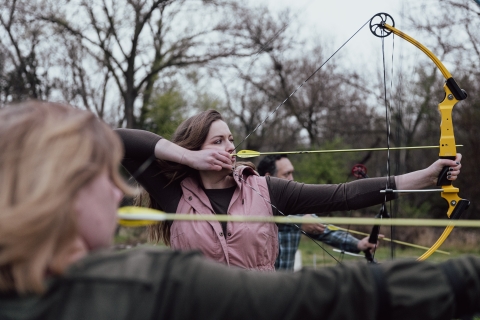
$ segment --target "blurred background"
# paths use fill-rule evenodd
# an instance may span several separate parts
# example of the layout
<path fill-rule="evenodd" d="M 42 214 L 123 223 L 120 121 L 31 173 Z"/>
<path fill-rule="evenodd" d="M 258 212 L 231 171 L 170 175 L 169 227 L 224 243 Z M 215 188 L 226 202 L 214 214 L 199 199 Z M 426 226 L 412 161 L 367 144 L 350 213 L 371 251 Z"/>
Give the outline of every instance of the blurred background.
<path fill-rule="evenodd" d="M 149 130 L 168 138 L 180 122 L 199 111 L 212 108 L 220 111 L 228 122 L 238 144 L 245 137 L 377 12 L 388 12 L 395 20 L 395 26 L 425 45 L 442 60 L 457 81 L 469 94 L 468 99 L 457 104 L 453 112 L 456 141 L 463 156 L 461 177 L 454 185 L 460 188 L 460 196 L 473 202 L 464 218 L 478 219 L 480 188 L 474 186 L 478 178 L 480 101 L 478 94 L 480 85 L 480 6 L 475 0 L 425 1 L 341 1 L 277 1 L 97 0 L 5 0 L 0 2 L 0 108 L 11 102 L 33 99 L 68 102 L 78 108 L 90 110 L 113 127 L 125 127 Z M 443 98 L 444 79 L 433 63 L 415 47 L 398 37 L 389 36 L 383 40 L 372 35 L 367 24 L 363 28 L 256 131 L 237 150 L 279 151 L 381 147 L 387 146 L 386 107 L 389 111 L 390 147 L 430 145 L 438 145 L 440 117 L 436 107 Z M 297 181 L 308 183 L 340 183 L 356 179 L 350 174 L 353 164 L 362 163 L 367 167 L 369 176 L 387 176 L 387 152 L 363 152 L 359 153 L 291 156 Z M 395 218 L 446 218 L 447 203 L 436 194 L 411 194 L 395 201 L 390 210 Z M 390 174 L 394 175 L 426 167 L 438 157 L 438 150 L 392 151 L 390 155 Z M 443 247 L 457 254 L 476 251 L 479 234 L 474 228 L 455 229 Z M 429 246 L 438 238 L 442 228 L 397 228 L 393 236 L 397 239 Z M 127 246 L 148 242 L 143 229 L 128 230 L 118 229 L 117 243 Z M 302 240 L 305 264 L 313 264 L 321 253 Z M 378 208 L 371 208 L 346 215 L 372 217 L 378 212 Z M 420 255 L 397 246 L 396 254 Z M 391 237 L 389 228 L 382 228 L 381 233 Z M 357 228 L 369 233 L 369 227 Z"/>

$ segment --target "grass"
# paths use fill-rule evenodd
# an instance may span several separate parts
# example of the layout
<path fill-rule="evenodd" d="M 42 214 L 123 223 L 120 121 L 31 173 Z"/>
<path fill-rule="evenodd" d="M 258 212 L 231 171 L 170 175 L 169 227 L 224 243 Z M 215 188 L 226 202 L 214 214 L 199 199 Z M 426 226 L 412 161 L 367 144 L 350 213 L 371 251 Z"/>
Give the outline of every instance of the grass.
<path fill-rule="evenodd" d="M 331 254 L 337 261 L 344 262 L 366 261 L 364 257 L 356 257 L 345 254 L 334 252 L 332 247 L 319 243 L 325 250 L 322 249 L 311 240 L 304 236 L 303 235 L 299 247 L 302 257 L 302 267 L 319 267 L 336 265 L 338 262 L 333 259 L 329 254 Z M 428 261 L 436 262 L 440 262 L 467 254 L 471 254 L 480 256 L 480 248 L 473 246 L 464 247 L 452 246 L 446 247 L 442 246 L 441 250 L 449 252 L 449 255 L 434 253 L 428 258 Z M 393 259 L 395 260 L 404 259 L 416 259 L 425 251 L 418 249 L 406 249 L 396 246 Z M 376 252 L 374 259 L 380 262 L 392 260 L 391 249 L 389 243 L 382 242 Z"/>
<path fill-rule="evenodd" d="M 331 254 L 336 260 L 353 262 L 358 261 L 365 261 L 364 257 L 356 257 L 332 251 L 333 248 L 320 242 L 319 244 L 323 246 L 324 250 L 318 246 L 311 240 L 303 235 L 299 248 L 302 255 L 302 266 L 307 267 L 316 267 L 337 265 L 337 262 L 328 254 Z M 460 233 L 450 236 L 450 240 L 445 243 L 440 249 L 450 252 L 450 255 L 434 253 L 428 258 L 428 261 L 439 262 L 455 257 L 467 254 L 472 254 L 480 256 L 480 247 L 476 246 L 477 241 L 480 235 L 476 235 L 471 241 L 466 241 L 469 239 L 460 239 Z M 115 241 L 116 245 L 122 247 L 132 247 L 141 244 L 148 243 L 148 240 L 146 228 L 127 228 L 119 227 L 116 234 Z M 401 259 L 417 259 L 424 251 L 418 249 L 396 246 L 393 258 L 396 260 Z M 375 259 L 379 262 L 392 260 L 390 244 L 382 241 L 375 255 Z M 421 234 L 433 243 L 438 234 L 428 235 L 425 231 Z M 455 237 L 457 241 L 452 241 Z M 465 235 L 465 231 L 461 234 Z"/>

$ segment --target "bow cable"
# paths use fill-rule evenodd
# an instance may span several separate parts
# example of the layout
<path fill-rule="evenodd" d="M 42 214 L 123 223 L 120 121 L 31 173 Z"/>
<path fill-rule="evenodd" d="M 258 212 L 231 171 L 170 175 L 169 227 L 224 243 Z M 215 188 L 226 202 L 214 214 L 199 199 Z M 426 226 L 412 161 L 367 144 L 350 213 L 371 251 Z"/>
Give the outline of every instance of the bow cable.
<path fill-rule="evenodd" d="M 327 59 L 304 81 L 287 97 L 270 113 L 249 133 L 247 135 L 242 141 L 235 146 L 233 151 L 237 150 L 239 146 L 243 144 L 251 135 L 257 131 L 259 127 L 263 125 L 271 116 L 277 112 L 279 108 L 283 105 L 301 88 L 337 53 L 359 32 L 372 20 L 369 19 L 349 38 Z M 281 214 L 281 215 L 286 216 L 282 211 L 277 208 L 268 200 L 264 197 L 256 190 L 246 182 L 246 180 L 241 177 L 233 170 L 233 175 L 237 177 L 253 190 L 261 197 Z M 321 245 L 312 237 L 305 232 L 297 225 L 293 224 L 301 233 L 305 235 L 310 239 L 325 252 L 333 258 L 338 264 L 342 263 L 334 257 Z"/>
<path fill-rule="evenodd" d="M 358 30 L 339 47 L 336 51 L 317 68 L 308 78 L 304 81 L 269 114 L 249 133 L 247 135 L 242 141 L 235 146 L 234 151 L 254 133 L 255 133 L 257 129 L 265 123 L 271 116 L 277 112 L 279 108 L 287 102 L 299 89 L 303 87 L 305 83 L 309 81 L 330 59 L 334 56 L 359 32 L 369 23 L 371 19 L 370 19 L 362 25 Z"/>

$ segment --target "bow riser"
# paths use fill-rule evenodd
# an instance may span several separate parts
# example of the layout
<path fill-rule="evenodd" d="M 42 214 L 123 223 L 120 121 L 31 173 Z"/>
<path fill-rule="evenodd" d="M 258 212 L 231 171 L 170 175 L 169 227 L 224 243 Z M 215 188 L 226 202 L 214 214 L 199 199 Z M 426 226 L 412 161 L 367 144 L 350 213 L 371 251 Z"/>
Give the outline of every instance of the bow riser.
<path fill-rule="evenodd" d="M 443 101 L 439 104 L 438 109 L 441 115 L 441 121 L 440 128 L 441 132 L 440 141 L 440 149 L 439 154 L 440 158 L 444 158 L 454 160 L 457 152 L 455 143 L 454 132 L 452 117 L 452 112 L 453 108 L 459 100 L 456 99 L 446 84 L 444 86 L 445 93 L 445 97 Z"/>

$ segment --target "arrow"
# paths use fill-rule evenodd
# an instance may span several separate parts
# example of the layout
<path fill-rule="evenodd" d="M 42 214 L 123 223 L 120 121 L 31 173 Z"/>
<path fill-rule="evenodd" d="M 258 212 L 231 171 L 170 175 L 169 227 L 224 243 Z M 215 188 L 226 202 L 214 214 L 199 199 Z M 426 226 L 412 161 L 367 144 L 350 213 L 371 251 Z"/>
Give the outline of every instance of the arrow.
<path fill-rule="evenodd" d="M 411 226 L 427 226 L 438 227 L 445 226 L 468 227 L 480 227 L 480 220 L 461 220 L 439 219 L 405 219 L 397 218 L 393 219 L 357 218 L 333 217 L 323 217 L 317 218 L 289 216 L 243 216 L 219 214 L 215 215 L 211 214 L 196 214 L 166 213 L 158 210 L 140 207 L 127 206 L 118 209 L 118 215 L 120 225 L 127 226 L 141 225 L 143 226 L 156 223 L 167 220 L 188 221 L 213 221 L 236 222 L 265 222 L 294 224 L 307 223 L 312 224 L 316 223 L 342 225 L 371 225 L 375 224 L 380 225 Z"/>
<path fill-rule="evenodd" d="M 359 254 L 354 253 L 343 250 L 337 249 L 333 249 L 334 252 L 336 252 L 344 254 L 353 256 L 357 257 L 361 257 L 364 258 L 364 256 Z"/>
<path fill-rule="evenodd" d="M 328 222 L 340 224 L 345 224 L 368 225 L 375 223 L 379 224 L 390 224 L 408 226 L 431 226 L 429 225 L 442 226 L 452 223 L 452 220 L 416 219 L 388 219 L 388 222 L 384 220 L 380 220 L 372 218 L 342 218 L 330 217 L 314 218 L 290 216 L 276 216 L 272 217 L 258 216 L 242 216 L 220 215 L 203 215 L 181 214 L 170 214 L 154 209 L 139 207 L 128 206 L 119 208 L 118 212 L 119 224 L 126 227 L 138 227 L 151 225 L 166 220 L 191 221 L 222 221 L 245 222 L 261 222 L 284 223 L 320 223 L 324 224 Z M 480 227 L 480 221 L 453 220 L 454 224 L 471 227 Z M 362 232 L 350 230 L 336 226 L 332 224 L 327 224 L 327 228 L 331 230 L 341 230 L 362 235 L 369 235 Z M 404 245 L 426 250 L 429 248 L 397 240 L 392 240 L 388 238 L 383 238 L 383 240 L 390 241 Z M 436 252 L 447 254 L 451 253 L 437 250 Z"/>
<path fill-rule="evenodd" d="M 289 151 L 267 152 L 262 152 L 251 150 L 240 150 L 234 155 L 240 158 L 248 158 L 257 157 L 263 155 L 269 155 L 292 154 L 302 154 L 325 153 L 333 153 L 352 152 L 375 151 L 400 150 L 405 150 L 428 149 L 438 149 L 440 146 L 413 146 L 415 147 L 410 147 L 376 148 L 351 149 L 326 150 L 321 150 L 299 151 Z M 463 145 L 455 145 L 458 147 L 463 147 Z"/>
<path fill-rule="evenodd" d="M 399 244 L 416 248 L 424 250 L 428 250 L 430 248 L 410 243 L 397 240 L 393 240 L 389 238 L 383 238 L 379 238 L 379 240 L 384 240 L 390 242 L 398 243 Z M 332 225 L 327 225 L 327 228 L 331 230 L 340 230 L 345 231 L 351 233 L 367 236 L 370 234 L 362 232 L 348 229 L 347 229 Z M 444 254 L 449 255 L 450 255 L 450 253 L 445 251 L 440 250 L 436 250 L 435 252 Z"/>

